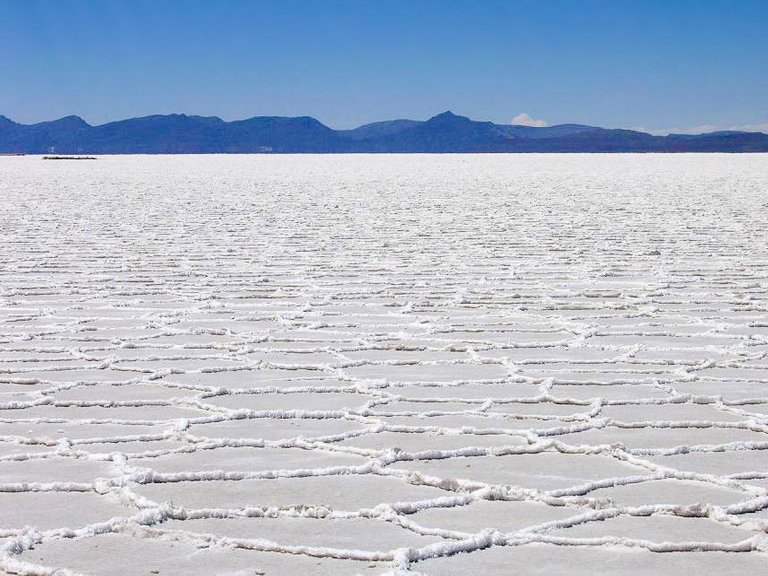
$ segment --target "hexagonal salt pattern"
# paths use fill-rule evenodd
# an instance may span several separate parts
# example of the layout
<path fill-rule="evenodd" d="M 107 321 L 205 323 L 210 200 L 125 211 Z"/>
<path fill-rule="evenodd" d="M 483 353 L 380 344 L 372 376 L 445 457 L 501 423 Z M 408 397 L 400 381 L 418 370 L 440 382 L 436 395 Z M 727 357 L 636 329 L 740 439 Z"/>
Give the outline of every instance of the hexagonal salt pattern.
<path fill-rule="evenodd" d="M 14 574 L 450 574 L 592 574 L 598 565 L 613 574 L 759 572 L 766 562 L 768 519 L 768 161 L 761 155 L 449 155 L 441 156 L 318 156 L 104 157 L 89 163 L 46 163 L 34 157 L 0 159 L 0 572 Z"/>

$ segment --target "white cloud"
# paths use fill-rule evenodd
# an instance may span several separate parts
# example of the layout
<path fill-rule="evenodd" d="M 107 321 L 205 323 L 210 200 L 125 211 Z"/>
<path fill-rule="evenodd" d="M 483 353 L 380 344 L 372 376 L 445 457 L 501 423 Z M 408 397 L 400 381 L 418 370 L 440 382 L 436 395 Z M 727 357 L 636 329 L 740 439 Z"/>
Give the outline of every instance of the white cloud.
<path fill-rule="evenodd" d="M 653 130 L 649 130 L 648 132 L 654 135 L 664 136 L 670 134 L 684 134 L 691 135 L 707 133 L 718 131 L 724 129 L 717 125 L 704 124 L 690 127 L 678 127 Z"/>
<path fill-rule="evenodd" d="M 649 130 L 648 132 L 655 135 L 667 135 L 672 133 L 677 134 L 701 134 L 719 131 L 732 131 L 759 132 L 768 133 L 768 123 L 758 123 L 760 124 L 738 125 L 702 125 L 685 128 L 672 128 L 656 130 Z"/>
<path fill-rule="evenodd" d="M 768 122 L 765 123 L 744 125 L 737 129 L 750 132 L 757 132 L 768 133 Z"/>
<path fill-rule="evenodd" d="M 536 127 L 544 127 L 549 126 L 547 122 L 543 120 L 538 120 L 534 119 L 526 113 L 520 113 L 514 117 L 511 121 L 511 125 L 516 125 Z"/>

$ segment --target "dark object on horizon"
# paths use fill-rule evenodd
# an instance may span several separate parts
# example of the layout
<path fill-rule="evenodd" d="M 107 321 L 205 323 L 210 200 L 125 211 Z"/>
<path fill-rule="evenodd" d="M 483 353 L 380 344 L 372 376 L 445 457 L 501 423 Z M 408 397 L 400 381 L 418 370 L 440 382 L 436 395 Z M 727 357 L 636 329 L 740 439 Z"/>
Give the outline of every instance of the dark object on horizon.
<path fill-rule="evenodd" d="M 98 158 L 91 156 L 61 156 L 47 155 L 42 158 L 44 160 L 95 160 Z"/>
<path fill-rule="evenodd" d="M 53 150 L 63 154 L 290 153 L 420 153 L 583 152 L 768 152 L 768 134 L 753 132 L 716 132 L 707 134 L 655 136 L 644 132 L 569 124 L 546 127 L 534 127 L 477 122 L 447 111 L 425 121 L 397 120 L 368 124 L 352 130 L 333 130 L 311 117 L 257 117 L 228 123 L 217 117 L 188 116 L 181 114 L 147 116 L 92 126 L 76 116 L 30 125 L 22 125 L 0 115 L 0 152 L 43 154 Z"/>

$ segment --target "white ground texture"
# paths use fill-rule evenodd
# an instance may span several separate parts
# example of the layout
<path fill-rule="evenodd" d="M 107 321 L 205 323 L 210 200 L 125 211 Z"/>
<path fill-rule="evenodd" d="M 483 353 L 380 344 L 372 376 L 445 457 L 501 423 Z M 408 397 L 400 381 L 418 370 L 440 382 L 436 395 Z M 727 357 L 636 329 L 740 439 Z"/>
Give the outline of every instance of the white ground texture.
<path fill-rule="evenodd" d="M 447 155 L 443 156 L 318 156 L 104 157 L 92 162 L 44 162 L 39 157 L 0 158 L 0 572 L 27 575 L 518 574 L 759 574 L 768 564 L 768 155 Z"/>

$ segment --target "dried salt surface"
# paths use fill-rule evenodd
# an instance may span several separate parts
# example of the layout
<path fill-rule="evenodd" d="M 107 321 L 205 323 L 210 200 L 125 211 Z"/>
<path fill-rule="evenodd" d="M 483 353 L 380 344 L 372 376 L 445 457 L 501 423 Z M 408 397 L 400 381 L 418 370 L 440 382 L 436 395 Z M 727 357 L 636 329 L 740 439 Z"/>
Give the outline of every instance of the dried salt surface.
<path fill-rule="evenodd" d="M 352 550 L 360 547 L 361 543 L 368 542 L 373 550 L 419 547 L 439 542 L 442 537 L 435 535 L 423 535 L 413 531 L 403 529 L 395 523 L 369 518 L 339 518 L 332 521 L 332 530 L 329 530 L 328 521 L 322 518 L 294 517 L 287 516 L 277 517 L 252 517 L 247 517 L 170 520 L 158 526 L 156 530 L 164 532 L 193 532 L 199 534 L 209 534 L 215 537 L 238 539 L 269 539 L 293 546 L 329 547 Z"/>
<path fill-rule="evenodd" d="M 11 567 L 11 573 L 33 573 L 33 566 L 67 566 L 72 573 L 99 576 L 127 576 L 159 574 L 173 576 L 185 576 L 191 574 L 214 574 L 220 576 L 244 576 L 274 574 L 308 574 L 324 576 L 351 576 L 383 573 L 386 569 L 386 562 L 357 561 L 327 557 L 317 557 L 307 553 L 288 554 L 270 550 L 266 551 L 240 546 L 234 549 L 214 542 L 205 547 L 191 538 L 156 537 L 147 531 L 137 531 L 131 535 L 114 533 L 76 540 L 48 540 L 26 553 L 25 563 Z M 276 548 L 265 543 L 262 548 Z"/>
<path fill-rule="evenodd" d="M 3 528 L 21 530 L 27 527 L 34 527 L 40 530 L 53 530 L 64 527 L 74 529 L 106 521 L 112 518 L 129 516 L 135 513 L 136 509 L 128 503 L 122 503 L 116 498 L 106 495 L 100 495 L 93 492 L 76 492 L 62 490 L 58 491 L 37 492 L 27 491 L 0 493 L 0 507 L 3 511 Z"/>
<path fill-rule="evenodd" d="M 590 576 L 596 574 L 610 574 L 614 576 L 644 576 L 650 574 L 672 574 L 684 576 L 698 576 L 702 574 L 759 574 L 765 570 L 765 556 L 759 553 L 739 554 L 716 551 L 662 554 L 628 548 L 630 544 L 615 538 L 615 545 L 609 537 L 604 540 L 594 539 L 581 547 L 546 544 L 531 544 L 524 546 L 497 546 L 479 551 L 474 554 L 460 554 L 455 556 L 432 559 L 419 563 L 419 573 L 428 576 L 460 576 L 476 573 L 478 566 L 482 566 L 482 573 L 491 576 L 506 576 L 510 574 L 525 576 L 537 576 L 566 574 L 570 576 Z"/>
<path fill-rule="evenodd" d="M 264 509 L 285 509 L 291 512 L 304 512 L 315 515 L 323 515 L 329 510 L 352 512 L 365 508 L 370 509 L 382 504 L 397 504 L 401 502 L 437 500 L 445 496 L 444 491 L 434 487 L 407 484 L 398 479 L 373 475 L 333 474 L 334 468 L 317 468 L 330 472 L 320 476 L 274 477 L 257 472 L 240 474 L 223 471 L 214 471 L 206 475 L 198 473 L 163 473 L 154 478 L 155 482 L 145 484 L 134 489 L 140 498 L 159 503 L 171 502 L 189 509 L 212 508 L 238 509 L 238 507 Z M 198 481 L 199 476 L 207 481 Z"/>
<path fill-rule="evenodd" d="M 102 157 L 96 164 L 55 166 L 32 158 L 0 158 L 0 570 L 13 574 L 406 574 L 574 574 L 749 573 L 762 572 L 768 549 L 768 216 L 768 158 L 762 155 L 479 155 L 411 156 Z"/>

